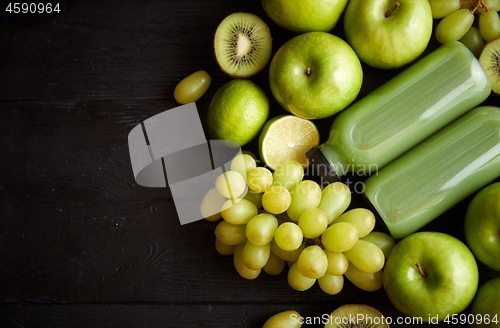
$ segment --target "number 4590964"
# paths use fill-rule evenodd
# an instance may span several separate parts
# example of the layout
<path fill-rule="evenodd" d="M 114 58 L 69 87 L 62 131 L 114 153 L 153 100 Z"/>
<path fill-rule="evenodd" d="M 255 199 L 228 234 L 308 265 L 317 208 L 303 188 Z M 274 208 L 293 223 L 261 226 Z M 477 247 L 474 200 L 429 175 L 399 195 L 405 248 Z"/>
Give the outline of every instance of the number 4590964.
<path fill-rule="evenodd" d="M 47 13 L 49 14 L 53 12 L 60 13 L 60 8 L 59 3 L 55 3 L 54 7 L 52 3 L 9 3 L 6 8 L 6 12 L 17 14 L 20 13 Z"/>

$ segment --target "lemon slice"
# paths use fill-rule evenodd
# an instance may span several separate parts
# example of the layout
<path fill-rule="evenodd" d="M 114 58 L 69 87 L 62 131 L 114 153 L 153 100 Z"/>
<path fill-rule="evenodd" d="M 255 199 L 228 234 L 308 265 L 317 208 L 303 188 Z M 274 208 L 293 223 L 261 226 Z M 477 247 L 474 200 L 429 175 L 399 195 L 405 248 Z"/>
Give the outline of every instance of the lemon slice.
<path fill-rule="evenodd" d="M 259 149 L 261 157 L 265 164 L 274 171 L 280 164 L 290 160 L 294 160 L 300 162 L 304 167 L 309 164 L 307 159 L 306 154 L 310 149 L 319 144 L 319 132 L 317 128 L 311 121 L 291 115 L 285 115 L 276 117 L 268 121 L 263 128 L 259 138 Z"/>

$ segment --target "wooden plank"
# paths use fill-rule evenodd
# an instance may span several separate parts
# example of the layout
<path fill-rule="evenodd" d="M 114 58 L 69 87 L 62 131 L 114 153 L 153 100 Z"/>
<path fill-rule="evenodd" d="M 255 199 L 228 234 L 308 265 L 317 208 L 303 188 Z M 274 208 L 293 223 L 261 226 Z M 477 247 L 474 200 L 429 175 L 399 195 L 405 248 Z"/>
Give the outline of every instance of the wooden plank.
<path fill-rule="evenodd" d="M 280 304 L 263 302 L 256 304 L 222 304 L 214 300 L 207 304 L 92 304 L 70 305 L 40 305 L 32 304 L 0 305 L 0 322 L 1 326 L 50 328 L 57 327 L 148 327 L 176 328 L 181 327 L 198 328 L 243 327 L 250 328 L 261 327 L 268 318 L 278 312 L 289 310 L 294 310 L 312 323 L 302 325 L 306 327 L 323 327 L 324 321 L 333 310 L 343 304 L 337 296 L 333 296 L 326 302 L 284 303 Z M 390 306 L 378 303 L 366 303 L 377 307 L 385 317 L 393 322 L 390 326 L 395 328 L 404 327 L 415 327 L 426 328 L 448 326 L 444 324 L 421 324 L 415 319 L 404 317 Z M 453 327 L 467 327 L 459 324 Z M 403 324 L 405 319 L 410 324 Z M 398 324 L 398 320 L 403 323 Z"/>

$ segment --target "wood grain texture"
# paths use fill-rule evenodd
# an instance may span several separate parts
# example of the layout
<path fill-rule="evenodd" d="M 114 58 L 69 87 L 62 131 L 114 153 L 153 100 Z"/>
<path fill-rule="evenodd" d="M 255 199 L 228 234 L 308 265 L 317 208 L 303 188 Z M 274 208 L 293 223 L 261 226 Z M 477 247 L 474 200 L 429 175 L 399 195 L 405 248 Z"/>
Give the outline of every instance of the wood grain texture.
<path fill-rule="evenodd" d="M 132 128 L 149 117 L 178 105 L 173 99 L 173 89 L 179 80 L 194 71 L 205 68 L 213 78 L 208 92 L 197 104 L 203 122 L 211 98 L 221 85 L 231 79 L 220 72 L 213 55 L 212 36 L 218 24 L 226 15 L 237 11 L 252 12 L 263 18 L 270 27 L 273 35 L 273 52 L 294 35 L 275 25 L 265 14 L 258 1 L 206 0 L 169 1 L 80 1 L 64 14 L 46 23 L 18 31 L 1 19 L 0 75 L 0 325 L 7 327 L 260 327 L 268 317 L 279 311 L 295 309 L 305 316 L 320 316 L 345 303 L 366 303 L 395 318 L 400 315 L 390 303 L 383 290 L 371 293 L 361 291 L 348 282 L 338 296 L 328 296 L 316 286 L 305 292 L 296 292 L 287 285 L 285 272 L 274 278 L 263 273 L 253 282 L 239 277 L 233 266 L 232 257 L 219 256 L 214 247 L 214 223 L 202 221 L 180 226 L 169 188 L 157 189 L 140 187 L 134 182 L 128 153 L 127 136 Z M 463 219 L 471 196 L 422 229 L 449 233 L 463 240 Z M 361 94 L 367 93 L 400 71 L 379 71 L 364 66 L 365 77 Z M 271 100 L 271 116 L 288 113 L 272 98 L 266 71 L 251 79 L 261 86 Z M 315 121 L 325 141 L 332 118 Z M 479 263 L 482 283 L 499 274 Z M 354 193 L 351 208 L 365 206 L 361 195 Z M 255 140 L 244 148 L 257 153 L 257 144 Z M 498 105 L 498 98 L 490 97 L 484 104 Z M 342 37 L 340 22 L 333 32 Z M 359 178 L 347 176 L 347 181 L 356 182 Z M 437 46 L 434 40 L 427 53 Z"/>

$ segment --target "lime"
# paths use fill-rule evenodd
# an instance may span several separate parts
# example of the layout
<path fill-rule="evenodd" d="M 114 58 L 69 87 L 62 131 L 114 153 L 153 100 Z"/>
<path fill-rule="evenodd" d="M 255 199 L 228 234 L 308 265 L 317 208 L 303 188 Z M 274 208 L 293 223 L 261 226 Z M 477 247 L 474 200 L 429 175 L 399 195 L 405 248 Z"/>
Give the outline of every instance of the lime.
<path fill-rule="evenodd" d="M 308 165 L 306 154 L 311 148 L 319 144 L 319 133 L 317 128 L 311 121 L 291 115 L 282 115 L 274 118 L 268 121 L 261 132 L 259 139 L 259 149 L 261 157 L 265 164 L 270 168 L 275 170 L 279 164 L 292 160 L 298 161 L 304 166 Z"/>
<path fill-rule="evenodd" d="M 236 142 L 241 146 L 246 144 L 256 137 L 267 119 L 269 114 L 269 102 L 267 97 L 260 87 L 249 80 L 241 79 L 234 79 L 221 87 L 214 96 L 210 104 L 207 115 L 207 124 L 209 136 L 214 139 L 230 140 Z"/>

